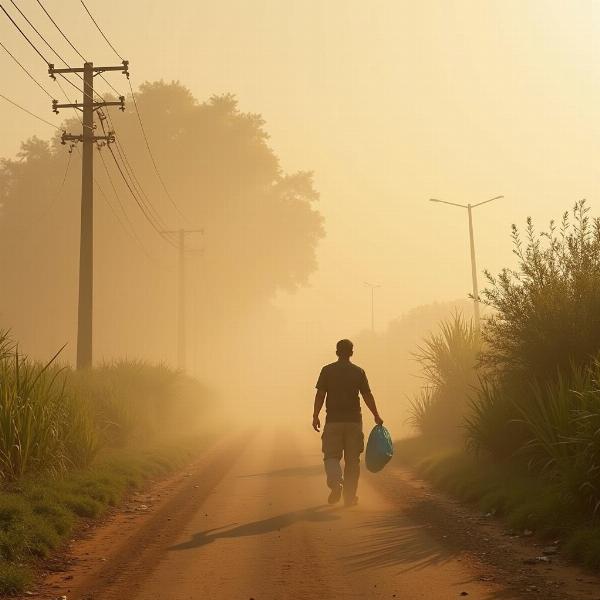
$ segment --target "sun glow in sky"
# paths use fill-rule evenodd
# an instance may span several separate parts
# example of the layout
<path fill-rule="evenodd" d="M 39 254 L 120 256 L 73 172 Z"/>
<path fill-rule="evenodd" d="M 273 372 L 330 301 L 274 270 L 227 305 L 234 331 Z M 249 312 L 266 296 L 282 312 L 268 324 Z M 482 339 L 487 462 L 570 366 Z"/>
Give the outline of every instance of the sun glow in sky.
<path fill-rule="evenodd" d="M 454 208 L 426 202 L 431 197 L 472 204 L 503 193 L 506 198 L 477 209 L 475 219 L 479 267 L 496 271 L 511 262 L 510 225 L 532 215 L 543 225 L 584 196 L 600 212 L 600 4 L 591 0 L 468 0 L 376 1 L 367 3 L 356 0 L 246 0 L 158 2 L 154 0 L 106 1 L 89 4 L 119 50 L 130 61 L 134 84 L 159 79 L 182 81 L 200 101 L 214 93 L 231 92 L 238 96 L 242 110 L 262 113 L 284 170 L 314 170 L 328 235 L 319 248 L 319 269 L 309 287 L 293 295 L 283 294 L 276 300 L 293 326 L 331 336 L 349 335 L 370 324 L 370 296 L 362 281 L 377 281 L 377 323 L 379 328 L 414 305 L 466 296 L 471 289 L 466 214 Z M 46 3 L 72 38 L 97 64 L 116 60 L 75 1 L 50 0 Z M 3 77 L 0 91 L 54 123 L 48 100 L 5 55 L 0 55 Z M 33 134 L 49 136 L 52 130 L 3 103 L 0 112 L 0 156 L 14 156 L 22 140 Z M 5 20 L 0 20 L 0 38 L 52 90 L 43 65 Z M 70 50 L 43 19 L 35 0 L 22 0 L 20 4 L 67 54 Z"/>

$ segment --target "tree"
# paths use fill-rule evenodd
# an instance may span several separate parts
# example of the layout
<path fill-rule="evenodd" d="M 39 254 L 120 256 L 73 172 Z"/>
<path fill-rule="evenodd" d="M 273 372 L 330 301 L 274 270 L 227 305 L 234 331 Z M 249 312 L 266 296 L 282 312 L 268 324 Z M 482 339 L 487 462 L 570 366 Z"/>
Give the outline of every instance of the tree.
<path fill-rule="evenodd" d="M 205 234 L 189 241 L 192 251 L 188 258 L 191 312 L 197 319 L 190 324 L 202 333 L 207 356 L 224 339 L 229 345 L 233 334 L 253 306 L 264 304 L 280 289 L 292 290 L 304 284 L 316 265 L 315 249 L 324 233 L 322 217 L 314 206 L 318 198 L 310 172 L 285 173 L 268 142 L 269 138 L 261 115 L 241 112 L 233 95 L 214 96 L 200 104 L 182 84 L 160 82 L 142 84 L 136 99 L 163 180 L 187 221 L 187 226 L 204 228 Z M 11 328 L 27 349 L 40 355 L 69 341 L 70 357 L 74 351 L 78 272 L 80 156 L 77 150 L 71 155 L 70 172 L 61 186 L 68 157 L 57 136 L 50 141 L 28 140 L 17 158 L 0 162 L 0 176 L 0 322 Z M 116 169 L 111 154 L 105 147 L 95 161 L 96 197 L 95 248 L 95 345 L 97 358 L 127 354 L 159 359 L 175 355 L 174 312 L 176 292 L 176 253 L 144 219 Z M 125 113 L 111 113 L 118 139 L 125 158 L 133 167 L 150 202 L 163 219 L 166 229 L 176 229 L 182 224 L 153 169 L 130 98 Z M 119 197 L 117 201 L 100 158 L 105 160 Z M 70 119 L 64 127 L 75 132 L 81 129 L 78 120 Z M 131 221 L 139 242 L 132 238 Z"/>

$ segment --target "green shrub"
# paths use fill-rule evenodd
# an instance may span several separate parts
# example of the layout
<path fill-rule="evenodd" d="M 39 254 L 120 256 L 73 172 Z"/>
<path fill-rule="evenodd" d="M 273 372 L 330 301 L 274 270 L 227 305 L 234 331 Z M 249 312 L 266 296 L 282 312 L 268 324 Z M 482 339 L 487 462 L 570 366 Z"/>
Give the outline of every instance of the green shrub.
<path fill-rule="evenodd" d="M 455 314 L 451 320 L 441 324 L 439 332 L 428 337 L 415 355 L 422 369 L 426 385 L 411 402 L 409 412 L 409 421 L 422 435 L 446 441 L 461 439 L 463 420 L 469 397 L 478 386 L 477 371 L 476 367 L 480 350 L 480 338 L 477 329 L 459 314 Z"/>
<path fill-rule="evenodd" d="M 585 365 L 600 351 L 600 220 L 589 218 L 589 209 L 582 200 L 576 204 L 571 214 L 565 213 L 559 227 L 552 222 L 547 232 L 536 233 L 532 220 L 528 219 L 524 239 L 517 227 L 513 226 L 513 239 L 514 253 L 520 261 L 517 270 L 504 269 L 496 278 L 487 273 L 489 285 L 481 294 L 483 301 L 494 309 L 483 330 L 483 337 L 486 343 L 483 356 L 486 362 L 500 370 L 525 381 L 536 379 L 543 381 L 554 378 L 557 372 L 568 372 L 572 364 Z"/>
<path fill-rule="evenodd" d="M 30 570 L 26 567 L 0 561 L 0 593 L 3 594 L 13 595 L 22 592 L 32 581 L 32 575 Z"/>

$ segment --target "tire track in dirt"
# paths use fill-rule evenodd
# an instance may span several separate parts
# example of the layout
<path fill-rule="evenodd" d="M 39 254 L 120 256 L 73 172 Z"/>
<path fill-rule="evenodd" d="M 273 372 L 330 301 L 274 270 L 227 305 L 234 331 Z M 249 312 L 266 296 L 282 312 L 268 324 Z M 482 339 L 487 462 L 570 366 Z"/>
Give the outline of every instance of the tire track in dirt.
<path fill-rule="evenodd" d="M 198 461 L 185 470 L 190 475 L 183 477 L 174 494 L 156 506 L 145 522 L 129 536 L 114 548 L 97 548 L 98 556 L 93 557 L 102 561 L 99 566 L 84 574 L 63 574 L 62 579 L 69 579 L 69 584 L 55 582 L 50 587 L 48 598 L 55 598 L 65 594 L 70 600 L 107 600 L 133 597 L 146 578 L 163 556 L 165 542 L 175 539 L 214 488 L 234 465 L 243 450 L 255 435 L 256 431 L 245 431 L 213 447 Z M 77 556 L 77 543 L 72 553 Z"/>

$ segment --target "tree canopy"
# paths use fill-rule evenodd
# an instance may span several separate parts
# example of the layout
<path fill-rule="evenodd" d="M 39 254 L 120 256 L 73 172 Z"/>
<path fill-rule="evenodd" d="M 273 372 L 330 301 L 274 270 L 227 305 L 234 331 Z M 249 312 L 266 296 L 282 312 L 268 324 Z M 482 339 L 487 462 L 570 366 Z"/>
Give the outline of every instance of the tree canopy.
<path fill-rule="evenodd" d="M 173 230 L 183 227 L 205 230 L 203 235 L 188 236 L 189 313 L 204 339 L 213 340 L 232 330 L 251 307 L 268 302 L 278 289 L 292 290 L 304 284 L 316 266 L 316 247 L 324 233 L 322 218 L 315 205 L 318 199 L 311 172 L 286 173 L 270 145 L 262 116 L 240 111 L 236 97 L 226 94 L 199 103 L 181 83 L 145 82 L 135 94 L 145 130 L 163 180 L 186 221 L 179 217 L 153 168 L 131 97 L 124 113 L 113 111 L 109 122 L 98 123 L 108 130 L 114 125 L 119 145 L 112 148 L 127 176 L 127 164 L 132 165 L 143 191 L 137 194 L 161 216 L 157 227 Z M 49 141 L 33 138 L 24 142 L 18 157 L 0 162 L 0 323 L 13 329 L 27 350 L 46 353 L 68 341 L 72 357 L 75 335 L 79 244 L 80 155 L 77 149 L 69 156 L 58 135 Z M 173 355 L 175 334 L 176 252 L 146 221 L 120 175 L 108 148 L 103 148 L 95 155 L 95 307 L 96 357 L 128 353 L 157 359 Z M 67 119 L 64 128 L 77 134 L 82 128 L 77 119 Z M 172 348 L 157 348 L 157 339 Z"/>

